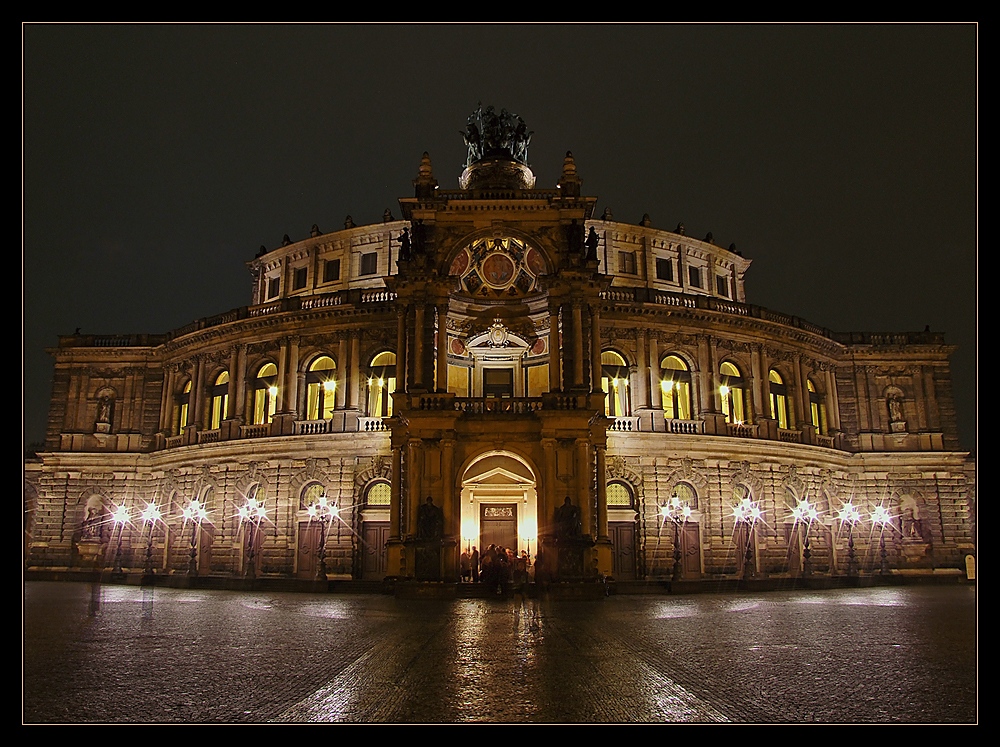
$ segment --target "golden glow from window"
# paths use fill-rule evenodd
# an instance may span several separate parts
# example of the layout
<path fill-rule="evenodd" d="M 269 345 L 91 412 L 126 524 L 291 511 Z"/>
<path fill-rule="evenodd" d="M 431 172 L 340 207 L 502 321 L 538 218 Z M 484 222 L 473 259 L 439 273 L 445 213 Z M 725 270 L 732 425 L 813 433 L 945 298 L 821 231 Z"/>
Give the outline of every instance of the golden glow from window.
<path fill-rule="evenodd" d="M 746 421 L 745 398 L 744 386 L 742 377 L 735 365 L 729 362 L 723 362 L 720 367 L 720 385 L 719 389 L 722 411 L 728 423 L 741 424 Z"/>
<path fill-rule="evenodd" d="M 396 354 L 391 351 L 384 351 L 374 356 L 368 370 L 368 417 L 390 417 L 392 413 L 392 400 L 391 395 L 396 389 Z"/>
<path fill-rule="evenodd" d="M 814 383 L 811 379 L 807 379 L 807 386 L 810 405 L 810 422 L 816 427 L 817 431 L 820 435 L 827 435 L 828 431 L 826 408 L 823 396 L 817 391 Z"/>
<path fill-rule="evenodd" d="M 336 364 L 330 356 L 319 356 L 310 366 L 306 378 L 307 390 L 306 394 L 307 402 L 306 420 L 324 420 L 332 417 L 335 404 L 336 376 Z"/>
<path fill-rule="evenodd" d="M 768 373 L 769 387 L 769 393 L 771 416 L 776 421 L 779 428 L 784 429 L 788 429 L 790 420 L 787 393 L 787 389 L 781 376 L 776 370 L 772 369 Z"/>
<path fill-rule="evenodd" d="M 605 414 L 609 417 L 621 417 L 630 415 L 629 380 L 629 370 L 626 362 L 620 354 L 614 351 L 603 351 L 601 355 L 602 375 L 602 389 L 605 393 Z"/>
<path fill-rule="evenodd" d="M 272 363 L 266 363 L 258 372 L 254 386 L 254 400 L 253 423 L 258 425 L 270 423 L 275 413 L 278 395 L 277 378 L 277 367 Z"/>
<path fill-rule="evenodd" d="M 619 482 L 613 482 L 607 484 L 607 505 L 611 507 L 630 507 L 632 504 L 632 496 L 630 490 L 623 484 Z"/>
<path fill-rule="evenodd" d="M 691 379 L 690 372 L 684 360 L 675 355 L 668 355 L 661 360 L 660 367 L 660 382 L 664 414 L 667 419 L 691 419 Z"/>
<path fill-rule="evenodd" d="M 391 492 L 390 484 L 385 482 L 377 482 L 368 489 L 366 499 L 367 504 L 371 506 L 390 506 Z"/>
<path fill-rule="evenodd" d="M 228 417 L 228 404 L 229 400 L 228 389 L 230 378 L 228 371 L 223 371 L 216 378 L 212 389 L 211 410 L 211 429 L 217 429 L 221 427 L 221 422 Z"/>

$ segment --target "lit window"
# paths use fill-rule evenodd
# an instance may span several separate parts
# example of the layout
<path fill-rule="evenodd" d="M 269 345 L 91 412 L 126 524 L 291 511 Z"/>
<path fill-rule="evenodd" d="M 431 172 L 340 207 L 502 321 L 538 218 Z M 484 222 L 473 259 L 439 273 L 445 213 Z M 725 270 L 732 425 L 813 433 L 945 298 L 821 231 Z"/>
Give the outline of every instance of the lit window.
<path fill-rule="evenodd" d="M 221 427 L 221 422 L 227 418 L 228 414 L 228 393 L 230 378 L 228 371 L 223 371 L 217 376 L 211 391 L 211 429 L 217 429 Z"/>
<path fill-rule="evenodd" d="M 607 484 L 607 505 L 610 507 L 619 507 L 628 508 L 633 505 L 633 501 L 632 492 L 626 484 L 616 481 Z"/>
<path fill-rule="evenodd" d="M 176 396 L 175 403 L 175 410 L 173 431 L 174 435 L 180 435 L 183 431 L 184 427 L 188 424 L 188 418 L 190 398 L 192 384 L 190 380 L 185 384 L 180 394 Z"/>
<path fill-rule="evenodd" d="M 613 351 L 604 351 L 601 355 L 602 377 L 602 390 L 606 393 L 605 402 L 606 416 L 611 417 L 621 417 L 630 415 L 629 384 L 629 368 L 621 355 Z"/>
<path fill-rule="evenodd" d="M 720 368 L 720 387 L 719 391 L 722 405 L 722 410 L 728 423 L 743 423 L 746 419 L 744 381 L 738 369 L 731 362 L 724 362 Z"/>
<path fill-rule="evenodd" d="M 328 419 L 332 417 L 335 403 L 336 377 L 336 363 L 328 356 L 319 356 L 310 366 L 306 377 L 307 393 L 307 406 L 306 419 L 311 420 Z"/>
<path fill-rule="evenodd" d="M 784 429 L 789 429 L 789 419 L 787 389 L 782 378 L 778 372 L 771 368 L 768 375 L 769 383 L 769 393 L 771 413 L 771 417 L 776 420 L 779 428 Z"/>
<path fill-rule="evenodd" d="M 828 430 L 825 403 L 823 397 L 816 389 L 815 385 L 810 378 L 807 383 L 810 406 L 810 419 L 812 424 L 816 427 L 819 434 L 826 435 Z"/>
<path fill-rule="evenodd" d="M 675 355 L 668 355 L 660 362 L 660 382 L 664 414 L 667 419 L 691 419 L 691 375 L 686 363 L 679 357 Z"/>
<path fill-rule="evenodd" d="M 254 383 L 254 398 L 253 423 L 258 425 L 270 423 L 275 415 L 278 394 L 277 377 L 277 367 L 272 363 L 266 363 L 259 371 Z"/>
<path fill-rule="evenodd" d="M 369 487 L 366 494 L 366 503 L 370 506 L 389 506 L 391 502 L 391 488 L 389 483 L 385 482 L 376 482 Z"/>
<path fill-rule="evenodd" d="M 384 351 L 374 357 L 368 369 L 367 375 L 368 391 L 368 417 L 390 417 L 392 413 L 392 402 L 391 395 L 396 386 L 396 356 L 394 352 Z"/>

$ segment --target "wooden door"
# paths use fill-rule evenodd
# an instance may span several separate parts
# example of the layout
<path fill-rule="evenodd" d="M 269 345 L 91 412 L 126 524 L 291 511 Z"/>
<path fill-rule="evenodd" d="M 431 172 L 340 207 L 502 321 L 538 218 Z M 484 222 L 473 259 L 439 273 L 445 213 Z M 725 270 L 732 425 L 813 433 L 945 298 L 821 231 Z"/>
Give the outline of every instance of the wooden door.
<path fill-rule="evenodd" d="M 612 577 L 617 580 L 634 580 L 636 576 L 635 531 L 635 522 L 608 522 L 608 532 L 612 547 Z"/>
<path fill-rule="evenodd" d="M 385 577 L 387 568 L 387 556 L 386 543 L 389 537 L 390 522 L 386 521 L 367 521 L 362 523 L 361 575 L 364 580 L 381 580 Z"/>

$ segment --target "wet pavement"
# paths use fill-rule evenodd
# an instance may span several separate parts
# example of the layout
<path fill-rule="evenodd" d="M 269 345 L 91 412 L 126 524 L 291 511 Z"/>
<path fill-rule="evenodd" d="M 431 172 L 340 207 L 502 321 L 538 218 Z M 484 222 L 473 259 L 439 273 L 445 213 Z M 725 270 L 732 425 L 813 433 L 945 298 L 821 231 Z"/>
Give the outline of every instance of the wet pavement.
<path fill-rule="evenodd" d="M 976 723 L 978 719 L 976 589 L 970 586 L 920 586 L 725 594 L 614 596 L 593 601 L 495 599 L 409 600 L 377 595 L 234 592 L 38 581 L 23 585 L 23 723 L 612 723 Z"/>

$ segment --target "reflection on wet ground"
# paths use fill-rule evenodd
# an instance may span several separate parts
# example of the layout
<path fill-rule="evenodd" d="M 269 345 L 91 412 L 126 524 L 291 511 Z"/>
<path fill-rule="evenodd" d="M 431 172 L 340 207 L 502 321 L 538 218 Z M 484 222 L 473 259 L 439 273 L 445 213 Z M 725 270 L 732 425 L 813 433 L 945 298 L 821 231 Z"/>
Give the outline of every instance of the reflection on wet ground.
<path fill-rule="evenodd" d="M 679 596 L 615 596 L 592 601 L 514 599 L 404 600 L 381 596 L 205 591 L 117 586 L 95 588 L 79 583 L 29 582 L 24 588 L 24 723 L 280 723 L 303 722 L 403 723 L 809 723 L 974 723 L 977 718 L 976 589 L 962 586 L 885 588 Z"/>

